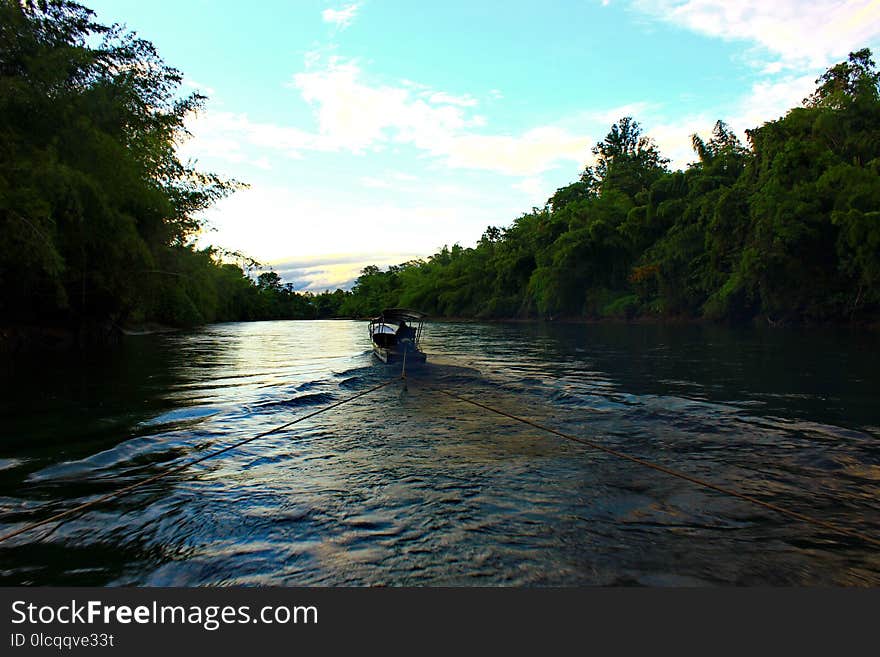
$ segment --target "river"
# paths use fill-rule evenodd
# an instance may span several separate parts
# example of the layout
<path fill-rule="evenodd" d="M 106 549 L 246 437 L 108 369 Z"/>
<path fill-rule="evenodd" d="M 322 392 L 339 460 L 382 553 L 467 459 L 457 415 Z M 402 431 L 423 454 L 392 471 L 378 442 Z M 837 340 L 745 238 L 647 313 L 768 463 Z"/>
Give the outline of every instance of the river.
<path fill-rule="evenodd" d="M 434 323 L 427 325 L 422 343 L 429 363 L 398 382 L 84 512 L 58 525 L 45 526 L 0 544 L 0 585 L 648 585 L 880 585 L 880 553 L 865 542 L 793 519 L 568 441 L 442 395 L 439 388 L 875 537 L 880 531 L 880 335 L 856 330 L 742 329 L 708 326 Z M 371 356 L 365 323 L 350 320 L 216 324 L 193 331 L 128 337 L 119 349 L 91 354 L 7 359 L 0 370 L 3 396 L 0 423 L 0 533 L 7 532 L 349 397 L 401 373 Z"/>

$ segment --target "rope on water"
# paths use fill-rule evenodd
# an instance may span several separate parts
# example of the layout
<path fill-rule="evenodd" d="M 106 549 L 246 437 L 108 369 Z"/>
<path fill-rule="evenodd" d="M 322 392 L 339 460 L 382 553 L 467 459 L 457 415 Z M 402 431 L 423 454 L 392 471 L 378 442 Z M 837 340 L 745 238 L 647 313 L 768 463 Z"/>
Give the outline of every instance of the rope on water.
<path fill-rule="evenodd" d="M 584 445 L 611 455 L 686 481 L 711 490 L 746 501 L 777 513 L 841 534 L 855 538 L 875 546 L 880 546 L 880 539 L 875 537 L 788 509 L 779 505 L 764 501 L 747 494 L 715 484 L 700 478 L 622 452 L 590 440 L 571 435 L 465 397 L 439 388 L 433 388 L 439 392 L 453 398 L 566 439 Z"/>
<path fill-rule="evenodd" d="M 406 358 L 408 347 L 408 343 L 403 343 L 404 348 L 403 351 L 402 367 L 401 374 L 401 378 L 403 382 L 403 390 L 406 391 L 408 390 L 406 378 Z"/>
<path fill-rule="evenodd" d="M 0 536 L 0 543 L 44 525 L 62 520 L 80 512 L 96 506 L 112 499 L 118 498 L 170 475 L 184 470 L 192 466 L 264 437 L 277 433 L 291 426 L 352 401 L 396 382 L 398 378 L 393 378 L 338 402 L 261 433 L 166 470 L 158 474 L 111 492 L 100 497 L 72 508 L 53 515 L 45 519 L 27 525 L 4 535 Z"/>

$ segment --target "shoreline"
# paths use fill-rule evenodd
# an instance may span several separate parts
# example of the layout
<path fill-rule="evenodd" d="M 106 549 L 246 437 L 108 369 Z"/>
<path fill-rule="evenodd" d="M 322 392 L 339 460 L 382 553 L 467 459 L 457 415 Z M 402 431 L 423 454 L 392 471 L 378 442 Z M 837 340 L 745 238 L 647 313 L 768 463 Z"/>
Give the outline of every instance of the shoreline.
<path fill-rule="evenodd" d="M 198 327 L 176 327 L 153 322 L 119 325 L 112 322 L 90 322 L 75 326 L 61 323 L 0 325 L 0 353 L 60 352 L 118 347 L 125 338 L 172 333 Z M 765 317 L 757 317 L 745 323 L 723 322 L 696 317 L 678 316 L 645 316 L 629 318 L 613 317 L 596 318 L 574 317 L 538 318 L 534 317 L 482 318 L 460 316 L 444 317 L 427 317 L 428 321 L 435 323 L 506 324 L 608 325 L 669 326 L 714 326 L 732 329 L 743 328 L 776 330 L 783 329 L 813 330 L 818 329 L 838 329 L 880 331 L 880 320 L 808 322 L 790 322 L 772 321 Z M 369 321 L 370 317 L 334 317 L 327 320 Z M 315 319 L 297 319 L 255 320 L 237 320 L 241 322 L 276 321 L 316 321 Z"/>
<path fill-rule="evenodd" d="M 99 349 L 118 346 L 123 339 L 123 331 L 111 321 L 105 322 L 87 322 L 76 325 L 65 323 L 57 323 L 37 324 L 29 323 L 0 325 L 0 353 L 7 354 L 37 352 L 66 352 L 77 350 Z"/>
<path fill-rule="evenodd" d="M 763 317 L 758 317 L 746 322 L 725 322 L 698 317 L 676 316 L 663 317 L 653 316 L 644 316 L 631 318 L 609 317 L 600 318 L 578 317 L 538 318 L 484 318 L 462 317 L 429 317 L 428 321 L 439 323 L 445 322 L 454 323 L 517 324 L 608 325 L 639 325 L 682 326 L 703 325 L 729 328 L 790 329 L 843 328 L 870 330 L 880 330 L 880 320 L 871 320 L 836 322 L 832 321 L 820 322 L 772 322 Z"/>

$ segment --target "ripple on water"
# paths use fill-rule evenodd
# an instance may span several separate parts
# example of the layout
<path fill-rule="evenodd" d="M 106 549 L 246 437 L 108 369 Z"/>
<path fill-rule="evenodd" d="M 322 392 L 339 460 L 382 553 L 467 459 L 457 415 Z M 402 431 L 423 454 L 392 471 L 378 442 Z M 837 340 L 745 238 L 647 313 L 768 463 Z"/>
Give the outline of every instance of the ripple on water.
<path fill-rule="evenodd" d="M 157 585 L 354 585 L 405 584 L 556 585 L 879 584 L 880 557 L 865 546 L 784 518 L 494 415 L 436 392 L 442 388 L 533 420 L 861 531 L 880 533 L 880 459 L 877 411 L 872 398 L 880 349 L 849 357 L 846 342 L 815 339 L 796 351 L 806 378 L 790 370 L 792 339 L 692 328 L 439 324 L 426 332 L 427 365 L 410 370 L 406 392 L 394 385 L 226 453 L 46 531 L 40 542 L 22 538 L 9 546 L 1 583 Z M 125 366 L 82 388 L 96 399 L 75 398 L 53 409 L 58 427 L 82 422 L 85 407 L 96 428 L 71 447 L 36 436 L 0 456 L 0 506 L 3 530 L 72 506 L 121 484 L 277 427 L 399 375 L 397 368 L 380 364 L 370 354 L 364 322 L 226 323 L 191 332 L 139 338 L 124 349 Z M 72 376 L 60 363 L 50 377 L 18 382 L 24 399 Z M 49 393 L 56 398 L 75 393 L 61 387 Z M 848 366 L 825 360 L 836 352 Z"/>

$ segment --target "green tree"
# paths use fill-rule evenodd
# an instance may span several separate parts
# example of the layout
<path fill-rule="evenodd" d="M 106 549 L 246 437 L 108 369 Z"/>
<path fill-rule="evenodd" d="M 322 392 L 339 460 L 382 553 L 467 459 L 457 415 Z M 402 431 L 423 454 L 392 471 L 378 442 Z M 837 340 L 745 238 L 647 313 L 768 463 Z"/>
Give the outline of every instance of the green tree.
<path fill-rule="evenodd" d="M 619 190 L 633 197 L 640 191 L 645 190 L 666 170 L 667 159 L 662 157 L 653 140 L 642 133 L 640 124 L 631 117 L 626 116 L 613 125 L 603 141 L 597 143 L 591 150 L 597 163 L 586 168 L 581 176 L 581 181 L 592 193 L 600 193 L 609 189 Z"/>
<path fill-rule="evenodd" d="M 811 108 L 826 108 L 840 110 L 857 103 L 876 104 L 880 98 L 880 74 L 877 70 L 871 52 L 867 47 L 858 51 L 850 53 L 847 60 L 832 67 L 816 80 L 818 87 L 811 95 L 804 100 L 804 106 Z"/>
<path fill-rule="evenodd" d="M 100 26 L 89 9 L 68 0 L 25 2 L 2 0 L 0 4 L 0 290 L 0 312 L 7 321 L 115 322 L 159 312 L 158 291 L 188 306 L 195 291 L 187 271 L 168 270 L 168 264 L 181 265 L 179 248 L 185 248 L 194 260 L 206 259 L 188 246 L 201 227 L 200 211 L 237 187 L 236 183 L 194 170 L 177 160 L 174 144 L 185 134 L 184 118 L 205 101 L 200 95 L 179 96 L 181 73 L 163 63 L 152 45 L 117 26 Z M 212 293 L 202 294 L 209 316 Z M 182 313 L 193 320 L 206 315 L 197 311 Z"/>

